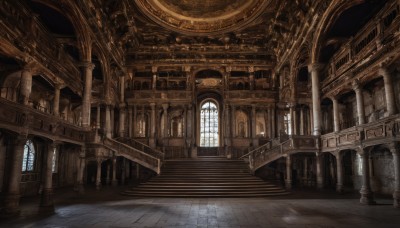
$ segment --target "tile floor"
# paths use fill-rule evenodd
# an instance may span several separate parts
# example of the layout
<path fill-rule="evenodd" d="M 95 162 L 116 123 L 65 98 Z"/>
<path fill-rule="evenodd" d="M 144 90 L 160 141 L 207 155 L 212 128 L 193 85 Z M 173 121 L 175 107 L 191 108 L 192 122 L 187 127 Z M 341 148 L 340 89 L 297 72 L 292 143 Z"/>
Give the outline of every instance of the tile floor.
<path fill-rule="evenodd" d="M 368 227 L 400 227 L 400 210 L 392 207 L 390 198 L 377 198 L 378 204 L 373 206 L 360 205 L 356 194 L 339 195 L 333 192 L 294 192 L 289 196 L 277 198 L 242 198 L 238 199 L 220 198 L 189 198 L 185 199 L 167 198 L 130 198 L 117 194 L 121 189 L 106 188 L 99 192 L 89 188 L 84 197 L 73 194 L 71 189 L 57 190 L 55 201 L 55 213 L 38 211 L 38 199 L 22 199 L 21 216 L 0 221 L 0 227 L 46 227 L 50 228 L 61 227 L 192 227 L 299 227 L 319 227 L 323 228 L 338 227 L 357 227 L 361 228 Z"/>

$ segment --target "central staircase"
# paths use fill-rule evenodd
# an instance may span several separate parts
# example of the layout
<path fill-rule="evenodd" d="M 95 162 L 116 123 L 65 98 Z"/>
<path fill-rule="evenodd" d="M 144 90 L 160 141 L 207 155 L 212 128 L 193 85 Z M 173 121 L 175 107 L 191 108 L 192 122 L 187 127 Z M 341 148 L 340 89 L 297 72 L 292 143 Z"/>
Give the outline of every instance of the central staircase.
<path fill-rule="evenodd" d="M 138 197 L 259 197 L 285 195 L 289 193 L 272 183 L 268 183 L 254 176 L 250 175 L 248 165 L 242 160 L 229 160 L 225 158 L 215 157 L 202 157 L 197 159 L 175 160 L 171 160 L 165 161 L 161 171 L 161 175 L 153 178 L 149 181 L 122 193 L 121 194 Z"/>

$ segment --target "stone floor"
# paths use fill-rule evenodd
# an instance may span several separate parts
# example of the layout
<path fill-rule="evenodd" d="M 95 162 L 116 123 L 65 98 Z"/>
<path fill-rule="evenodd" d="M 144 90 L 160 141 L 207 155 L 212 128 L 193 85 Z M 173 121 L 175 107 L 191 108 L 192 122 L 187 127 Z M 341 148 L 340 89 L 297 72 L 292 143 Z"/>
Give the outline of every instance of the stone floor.
<path fill-rule="evenodd" d="M 0 222 L 0 227 L 149 227 L 322 227 L 326 228 L 331 227 L 400 227 L 400 210 L 392 208 L 391 198 L 377 198 L 378 205 L 366 206 L 358 204 L 358 196 L 354 194 L 339 195 L 333 192 L 296 191 L 289 196 L 278 198 L 233 198 L 133 198 L 122 196 L 117 193 L 122 189 L 104 188 L 99 193 L 92 189 L 87 189 L 85 197 L 77 196 L 69 189 L 60 190 L 56 191 L 55 208 L 55 213 L 50 213 L 38 210 L 38 199 L 22 199 L 21 213 L 19 217 L 4 219 Z"/>

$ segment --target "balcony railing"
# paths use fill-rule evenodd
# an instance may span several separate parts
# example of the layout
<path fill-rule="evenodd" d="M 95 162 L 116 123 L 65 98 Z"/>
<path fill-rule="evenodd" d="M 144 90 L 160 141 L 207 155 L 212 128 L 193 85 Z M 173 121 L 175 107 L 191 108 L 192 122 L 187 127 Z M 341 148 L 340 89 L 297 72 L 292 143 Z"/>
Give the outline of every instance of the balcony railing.
<path fill-rule="evenodd" d="M 253 172 L 263 166 L 271 162 L 289 154 L 300 152 L 318 152 L 318 137 L 314 136 L 298 136 L 292 135 L 286 140 L 281 140 L 280 138 L 274 139 L 263 145 L 251 151 L 241 158 L 248 157 L 249 163 L 250 168 Z"/>

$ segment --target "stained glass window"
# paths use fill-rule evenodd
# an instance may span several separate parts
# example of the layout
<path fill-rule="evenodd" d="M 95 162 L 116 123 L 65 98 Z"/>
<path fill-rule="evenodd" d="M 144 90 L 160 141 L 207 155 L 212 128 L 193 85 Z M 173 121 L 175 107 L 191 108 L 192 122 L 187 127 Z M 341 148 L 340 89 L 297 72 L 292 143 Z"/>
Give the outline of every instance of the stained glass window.
<path fill-rule="evenodd" d="M 35 152 L 34 146 L 32 141 L 30 140 L 28 140 L 25 145 L 24 147 L 24 151 L 22 167 L 22 171 L 26 172 L 27 171 L 32 171 L 34 170 Z"/>
<path fill-rule="evenodd" d="M 215 103 L 214 103 L 210 101 L 204 103 L 201 107 L 200 114 L 200 122 L 201 120 L 200 129 L 200 146 L 203 147 L 217 147 L 219 146 L 219 142 L 218 137 L 219 139 L 218 124 L 219 119 L 218 116 L 218 109 Z"/>

